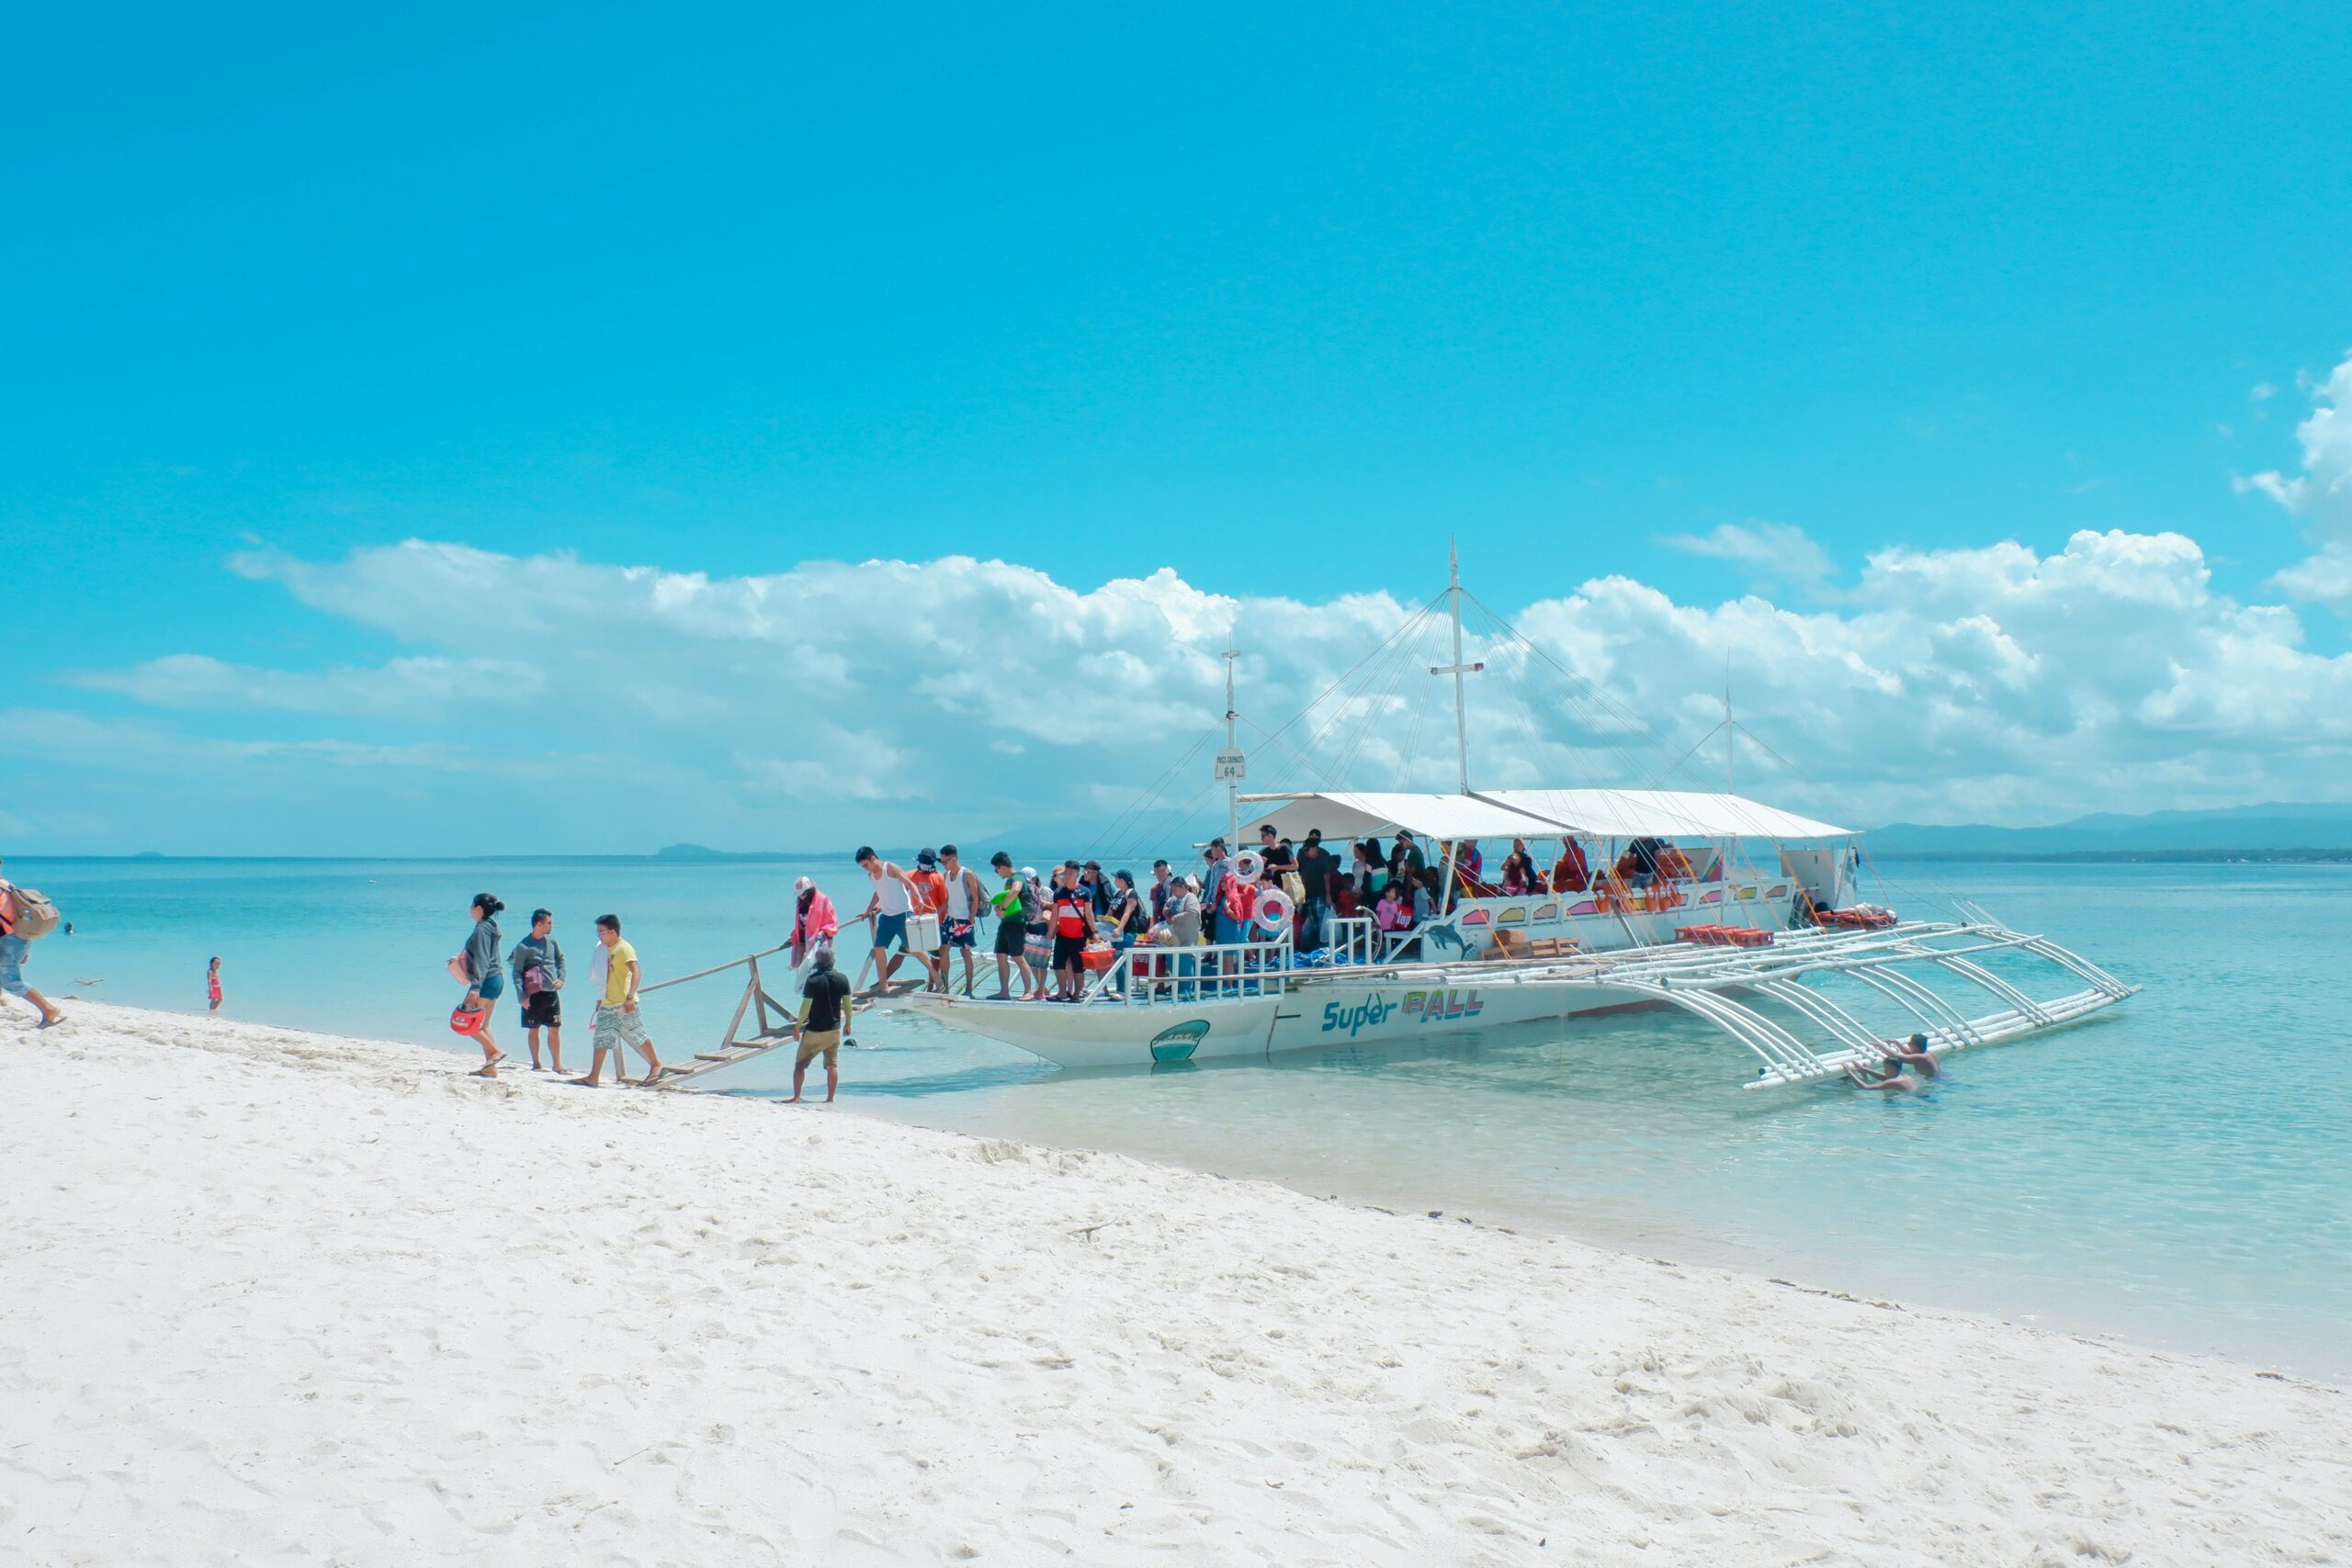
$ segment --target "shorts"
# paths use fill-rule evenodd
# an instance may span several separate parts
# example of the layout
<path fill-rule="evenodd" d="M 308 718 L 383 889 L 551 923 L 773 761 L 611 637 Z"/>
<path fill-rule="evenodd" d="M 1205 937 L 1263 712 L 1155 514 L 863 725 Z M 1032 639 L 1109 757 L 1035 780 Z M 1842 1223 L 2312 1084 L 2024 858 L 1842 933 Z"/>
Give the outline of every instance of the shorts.
<path fill-rule="evenodd" d="M 972 919 L 958 920 L 942 918 L 943 945 L 970 949 L 975 948 L 977 921 Z"/>
<path fill-rule="evenodd" d="M 492 972 L 479 982 L 474 988 L 480 998 L 485 1002 L 493 1001 L 503 994 L 504 987 L 503 972 Z"/>
<path fill-rule="evenodd" d="M 821 1053 L 828 1069 L 836 1068 L 842 1037 L 841 1030 L 837 1028 L 828 1031 L 805 1032 L 798 1046 L 796 1062 L 796 1070 L 805 1069 Z"/>
<path fill-rule="evenodd" d="M 552 991 L 542 991 L 523 997 L 521 1011 L 524 1025 L 526 1029 L 560 1027 L 561 1022 L 559 993 Z"/>
<path fill-rule="evenodd" d="M 1051 963 L 1054 970 L 1059 971 L 1065 968 L 1080 966 L 1087 941 L 1083 934 L 1077 936 L 1055 936 Z"/>
<path fill-rule="evenodd" d="M 901 951 L 909 951 L 907 941 L 908 913 L 876 914 L 872 942 L 876 950 L 887 949 L 894 941 Z"/>
<path fill-rule="evenodd" d="M 627 1010 L 619 1004 L 599 1003 L 594 1010 L 593 1027 L 593 1049 L 599 1051 L 612 1050 L 617 1053 L 624 1043 L 643 1048 L 648 1043 L 640 1011 Z"/>
<path fill-rule="evenodd" d="M 1025 927 L 1018 920 L 1001 920 L 995 934 L 993 946 L 995 953 L 1009 957 L 1023 956 L 1026 940 Z"/>
<path fill-rule="evenodd" d="M 20 997 L 26 996 L 28 988 L 22 976 L 21 964 L 28 950 L 28 940 L 10 934 L 0 936 L 0 991 Z"/>

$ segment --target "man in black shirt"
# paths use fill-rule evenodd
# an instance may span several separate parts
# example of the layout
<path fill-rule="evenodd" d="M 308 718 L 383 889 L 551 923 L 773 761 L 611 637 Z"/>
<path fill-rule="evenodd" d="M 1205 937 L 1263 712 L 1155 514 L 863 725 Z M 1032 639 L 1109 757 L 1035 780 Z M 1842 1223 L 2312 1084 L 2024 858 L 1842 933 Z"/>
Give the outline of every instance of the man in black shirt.
<path fill-rule="evenodd" d="M 1323 945 L 1324 922 L 1329 911 L 1332 880 L 1337 868 L 1336 858 L 1323 846 L 1319 829 L 1310 829 L 1297 857 L 1297 870 L 1304 886 L 1302 946 L 1310 952 Z"/>
<path fill-rule="evenodd" d="M 1294 868 L 1295 857 L 1288 840 L 1278 840 L 1273 826 L 1270 823 L 1261 827 L 1261 857 L 1268 871 L 1273 874 L 1277 881 L 1282 872 Z"/>
<path fill-rule="evenodd" d="M 837 973 L 831 950 L 819 948 L 812 962 L 812 969 L 803 987 L 804 1005 L 799 1027 L 800 1038 L 793 1078 L 793 1094 L 786 1103 L 800 1103 L 806 1073 L 811 1062 L 820 1054 L 824 1056 L 828 1088 L 826 1103 L 833 1102 L 838 1089 L 838 1053 L 850 1021 L 852 987 L 848 979 Z"/>

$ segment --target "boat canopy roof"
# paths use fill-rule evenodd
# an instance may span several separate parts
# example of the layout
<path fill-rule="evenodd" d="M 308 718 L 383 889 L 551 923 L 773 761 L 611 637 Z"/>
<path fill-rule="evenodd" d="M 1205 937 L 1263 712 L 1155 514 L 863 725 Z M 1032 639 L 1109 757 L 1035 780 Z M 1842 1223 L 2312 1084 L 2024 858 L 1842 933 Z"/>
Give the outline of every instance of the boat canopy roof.
<path fill-rule="evenodd" d="M 1858 836 L 1855 830 L 1826 824 L 1731 794 L 1648 790 L 1586 789 L 1532 789 L 1448 794 L 1342 792 L 1243 795 L 1241 801 L 1272 808 L 1244 827 L 1246 836 L 1270 824 L 1279 835 L 1300 840 L 1310 829 L 1319 829 L 1327 839 L 1355 838 L 1403 830 L 1431 839 L 1549 838 L 1569 833 L 1598 839 L 1639 838 L 1813 840 Z"/>
<path fill-rule="evenodd" d="M 1624 839 L 1645 836 L 1675 838 L 1807 840 L 1858 837 L 1860 831 L 1817 821 L 1732 793 L 1587 788 L 1481 791 L 1481 797 L 1506 804 L 1516 810 L 1568 827 L 1593 837 Z"/>

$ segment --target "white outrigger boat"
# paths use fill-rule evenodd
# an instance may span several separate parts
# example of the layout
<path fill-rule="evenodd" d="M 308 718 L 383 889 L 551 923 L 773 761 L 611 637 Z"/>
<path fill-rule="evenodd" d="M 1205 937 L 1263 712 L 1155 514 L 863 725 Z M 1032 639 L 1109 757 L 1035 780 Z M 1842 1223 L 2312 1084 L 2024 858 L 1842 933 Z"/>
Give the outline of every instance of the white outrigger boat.
<path fill-rule="evenodd" d="M 2018 1039 L 2080 1021 L 2136 989 L 2043 936 L 2012 931 L 1970 904 L 1950 920 L 1905 919 L 1855 900 L 1860 834 L 1732 794 L 1645 789 L 1470 789 L 1463 687 L 1462 627 L 1458 566 L 1448 587 L 1454 662 L 1430 672 L 1452 676 L 1463 788 L 1449 794 L 1318 791 L 1242 795 L 1228 783 L 1228 821 L 1237 843 L 1264 824 L 1295 843 L 1316 828 L 1331 845 L 1404 832 L 1444 849 L 1442 908 L 1413 930 L 1383 931 L 1367 914 L 1326 919 L 1313 951 L 1301 953 L 1295 919 L 1283 919 L 1249 942 L 1181 948 L 1142 944 L 1117 956 L 1070 1005 L 922 993 L 889 1002 L 1073 1068 L 1141 1066 L 1391 1042 L 1516 1025 L 1554 1025 L 1639 1009 L 1677 1008 L 1717 1027 L 1760 1059 L 1748 1088 L 1797 1083 L 1881 1061 L 1881 1040 L 1923 1033 L 1935 1054 Z M 1537 892 L 1502 894 L 1460 873 L 1463 848 L 1487 839 L 1562 845 L 1562 863 Z M 2071 988 L 2040 1000 L 2011 977 L 2022 960 L 2062 976 Z M 1227 737 L 1219 777 L 1238 777 L 1228 658 Z"/>

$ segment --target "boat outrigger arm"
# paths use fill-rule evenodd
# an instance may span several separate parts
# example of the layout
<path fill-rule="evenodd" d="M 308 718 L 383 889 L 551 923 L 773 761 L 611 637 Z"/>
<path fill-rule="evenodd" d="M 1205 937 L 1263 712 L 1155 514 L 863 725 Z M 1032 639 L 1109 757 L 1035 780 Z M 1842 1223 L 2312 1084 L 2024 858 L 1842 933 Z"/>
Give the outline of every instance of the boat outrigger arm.
<path fill-rule="evenodd" d="M 1879 1042 L 1887 1037 L 1816 987 L 1823 976 L 1847 976 L 1882 994 L 1910 1018 L 1934 1055 L 1998 1043 L 2073 1023 L 2132 994 L 2137 989 L 2047 938 L 1987 922 L 1905 922 L 1881 931 L 1792 932 L 1768 948 L 1652 947 L 1582 956 L 1553 965 L 1531 964 L 1502 977 L 1487 964 L 1416 966 L 1408 976 L 1418 982 L 1492 987 L 1498 982 L 1624 994 L 1679 1009 L 1721 1029 L 1760 1059 L 1763 1067 L 1747 1089 L 1797 1083 L 1883 1062 Z M 2043 959 L 2086 982 L 2082 989 L 2039 1001 L 1978 961 L 2008 951 Z M 1983 990 L 2001 1006 L 1973 1017 L 1905 968 L 1929 966 Z M 1750 1003 L 1758 996 L 1778 1003 L 1794 1018 L 1779 1020 Z"/>

